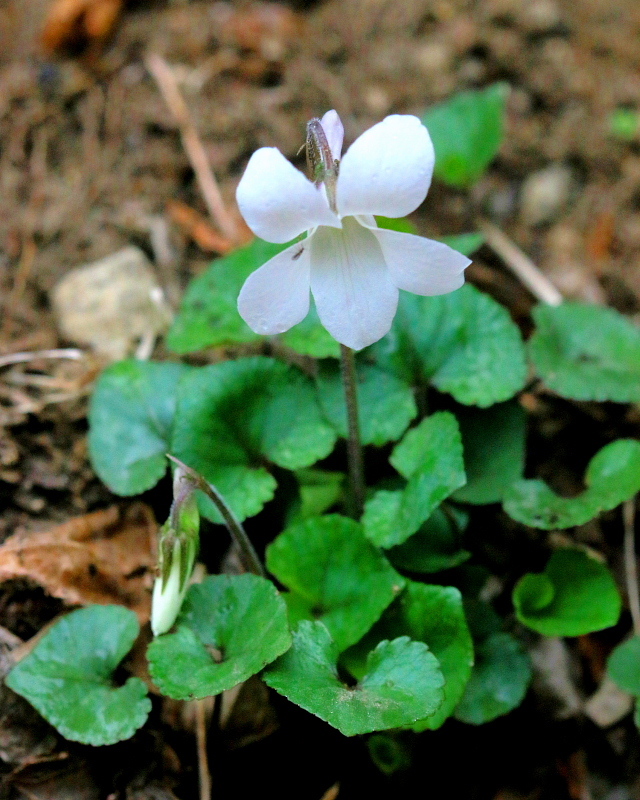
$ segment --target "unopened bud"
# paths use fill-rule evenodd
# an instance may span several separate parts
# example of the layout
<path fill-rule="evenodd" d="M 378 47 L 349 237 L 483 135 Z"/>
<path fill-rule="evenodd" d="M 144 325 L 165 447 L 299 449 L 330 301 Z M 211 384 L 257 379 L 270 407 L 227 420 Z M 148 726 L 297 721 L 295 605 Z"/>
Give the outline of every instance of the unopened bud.
<path fill-rule="evenodd" d="M 306 146 L 307 160 L 312 179 L 317 186 L 324 184 L 329 205 L 336 213 L 336 189 L 339 166 L 340 152 L 344 131 L 339 117 L 334 110 L 326 113 L 322 120 L 314 118 L 308 122 Z"/>
<path fill-rule="evenodd" d="M 182 470 L 178 468 L 174 481 L 174 499 L 168 520 L 162 527 L 159 534 L 159 544 L 158 575 L 154 584 L 152 599 L 151 625 L 153 633 L 157 636 L 166 632 L 171 628 L 181 608 L 194 567 L 199 545 L 199 515 L 194 487 L 185 476 Z"/>

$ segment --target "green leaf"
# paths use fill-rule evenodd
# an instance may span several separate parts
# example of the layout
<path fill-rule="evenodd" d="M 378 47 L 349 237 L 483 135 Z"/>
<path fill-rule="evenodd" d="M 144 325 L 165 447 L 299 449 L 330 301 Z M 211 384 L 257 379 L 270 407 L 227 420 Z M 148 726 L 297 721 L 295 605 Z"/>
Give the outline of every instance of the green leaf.
<path fill-rule="evenodd" d="M 608 120 L 609 126 L 609 130 L 614 137 L 623 141 L 633 141 L 640 131 L 640 115 L 636 109 L 624 107 L 617 107 L 609 116 Z"/>
<path fill-rule="evenodd" d="M 114 686 L 112 673 L 131 648 L 139 633 L 139 626 L 135 613 L 121 606 L 107 605 L 79 609 L 62 618 L 44 636 L 30 653 L 12 669 L 6 680 L 7 686 L 27 699 L 66 739 L 96 746 L 111 744 L 129 738 L 144 724 L 151 708 L 144 682 L 136 677 L 129 677 L 123 686 Z"/>
<path fill-rule="evenodd" d="M 360 678 L 365 668 L 366 655 L 380 639 L 389 639 L 404 636 L 425 643 L 437 658 L 444 677 L 445 699 L 438 710 L 413 726 L 415 730 L 436 729 L 450 716 L 461 697 L 470 674 L 474 659 L 473 643 L 465 618 L 461 594 L 456 588 L 428 585 L 407 580 L 405 589 L 396 601 L 385 611 L 380 620 L 358 644 L 348 650 L 343 656 L 344 665 L 356 678 Z"/>
<path fill-rule="evenodd" d="M 456 509 L 448 509 L 446 513 L 440 506 L 431 515 L 418 531 L 401 544 L 390 549 L 385 553 L 395 568 L 420 573 L 432 573 L 453 568 L 463 563 L 470 558 L 471 553 L 461 548 L 460 541 L 462 532 L 466 526 L 468 518 L 466 514 Z"/>
<path fill-rule="evenodd" d="M 381 446 L 400 437 L 417 414 L 417 410 L 411 388 L 394 376 L 374 366 L 359 364 L 357 368 L 358 385 L 357 390 L 361 443 L 365 445 L 370 444 Z M 347 420 L 344 390 L 339 365 L 327 364 L 321 367 L 317 380 L 320 405 L 326 417 L 341 437 L 348 438 Z"/>
<path fill-rule="evenodd" d="M 610 677 L 622 690 L 640 698 L 640 636 L 633 636 L 615 648 L 608 659 L 607 670 Z"/>
<path fill-rule="evenodd" d="M 327 515 L 292 526 L 279 535 L 267 549 L 267 567 L 292 593 L 286 598 L 290 608 L 294 610 L 294 618 L 318 619 L 326 625 L 339 651 L 359 640 L 379 618 L 381 614 L 403 587 L 405 581 L 364 537 L 361 526 L 355 521 L 336 515 Z"/>
<path fill-rule="evenodd" d="M 464 255 L 469 256 L 477 250 L 484 244 L 485 238 L 482 233 L 474 232 L 438 237 L 437 240 L 446 244 Z M 388 229 L 403 233 L 409 233 L 415 235 L 420 235 L 417 228 L 408 218 L 398 218 L 376 217 L 376 221 L 379 228 Z"/>
<path fill-rule="evenodd" d="M 172 351 L 183 354 L 223 344 L 259 342 L 264 338 L 250 329 L 238 314 L 237 299 L 242 286 L 249 275 L 290 244 L 271 244 L 256 238 L 251 244 L 214 261 L 207 271 L 192 280 L 187 289 L 178 314 L 168 334 L 167 345 Z M 302 354 L 318 357 L 339 356 L 339 345 L 320 324 L 316 313 L 313 309 L 305 320 L 281 337 L 283 343 Z"/>
<path fill-rule="evenodd" d="M 483 234 L 478 232 L 470 232 L 468 233 L 450 235 L 443 237 L 439 237 L 439 240 L 455 250 L 469 257 L 478 250 L 485 243 L 485 238 Z"/>
<path fill-rule="evenodd" d="M 287 526 L 320 515 L 342 500 L 344 491 L 345 477 L 344 473 L 321 470 L 312 468 L 298 470 L 294 473 L 298 482 L 299 500 L 292 505 L 287 516 Z"/>
<path fill-rule="evenodd" d="M 629 439 L 619 439 L 603 447 L 590 461 L 585 476 L 586 490 L 575 498 L 558 497 L 542 480 L 521 480 L 513 484 L 505 494 L 503 508 L 509 516 L 524 524 L 543 529 L 562 529 L 586 523 L 603 511 L 611 510 L 632 497 L 640 490 L 640 442 Z"/>
<path fill-rule="evenodd" d="M 103 482 L 116 494 L 129 496 L 143 492 L 154 486 L 165 473 L 167 466 L 165 455 L 168 450 L 176 404 L 176 396 L 179 379 L 191 370 L 188 366 L 167 362 L 161 363 L 133 360 L 125 360 L 114 364 L 105 369 L 99 378 L 90 403 L 88 448 L 92 466 Z"/>
<path fill-rule="evenodd" d="M 518 402 L 512 401 L 481 410 L 472 408 L 460 409 L 457 414 L 462 437 L 467 483 L 455 492 L 453 500 L 474 504 L 487 504 L 501 501 L 506 491 L 514 482 L 522 477 L 525 458 L 526 414 Z"/>
<path fill-rule="evenodd" d="M 288 331 L 280 335 L 280 340 L 282 344 L 300 354 L 316 358 L 340 358 L 340 345 L 322 325 L 319 318 L 312 299 L 309 313 L 303 320 Z"/>
<path fill-rule="evenodd" d="M 335 442 L 335 433 L 323 418 L 318 405 L 313 381 L 297 369 L 264 356 L 211 365 L 192 371 L 180 384 L 172 447 L 172 453 L 216 486 L 240 520 L 256 514 L 274 494 L 276 482 L 264 465 L 266 461 L 288 469 L 307 467 L 330 453 Z M 216 521 L 221 520 L 212 503 L 206 499 L 201 507 L 203 514 Z"/>
<path fill-rule="evenodd" d="M 462 697 L 455 711 L 456 718 L 464 722 L 477 725 L 485 723 L 507 713 L 520 705 L 525 695 L 532 676 L 530 660 L 518 641 L 506 633 L 493 633 L 476 646 L 476 661 Z"/>
<path fill-rule="evenodd" d="M 428 129 L 433 142 L 436 156 L 435 176 L 444 182 L 458 188 L 468 188 L 481 177 L 499 150 L 504 134 L 505 103 L 509 89 L 504 83 L 496 83 L 484 89 L 459 92 L 444 102 L 433 107 L 424 114 L 422 120 Z"/>
<path fill-rule="evenodd" d="M 461 404 L 485 407 L 510 399 L 525 385 L 527 371 L 522 339 L 519 331 L 506 309 L 468 283 L 457 291 L 436 297 L 422 297 L 408 293 L 401 293 L 398 310 L 390 333 L 366 351 L 384 369 L 391 372 L 408 384 L 422 386 L 431 383 L 442 392 L 451 393 Z"/>
<path fill-rule="evenodd" d="M 640 329 L 613 309 L 575 302 L 565 302 L 558 306 L 538 305 L 533 312 L 536 329 L 528 344 L 529 355 L 537 372 L 549 388 L 567 398 L 586 401 L 640 402 Z"/>
<path fill-rule="evenodd" d="M 258 576 L 245 574 L 240 576 L 222 575 L 208 577 L 201 583 L 190 588 L 179 616 L 177 632 L 156 638 L 149 647 L 147 654 L 153 681 L 163 693 L 175 699 L 190 699 L 216 695 L 248 679 L 287 650 L 291 644 L 285 603 L 271 582 Z"/>
<path fill-rule="evenodd" d="M 407 735 L 402 731 L 394 731 L 387 733 L 376 733 L 367 738 L 367 746 L 371 759 L 378 769 L 386 775 L 390 775 L 410 767 L 412 761 L 410 747 L 401 737 Z"/>
<path fill-rule="evenodd" d="M 621 601 L 614 579 L 605 565 L 582 550 L 569 548 L 554 551 L 542 574 L 527 574 L 515 585 L 513 599 L 518 619 L 525 625 L 546 636 L 579 636 L 615 625 L 620 615 Z"/>
<path fill-rule="evenodd" d="M 356 687 L 348 687 L 339 679 L 336 666 L 337 651 L 328 631 L 322 623 L 303 621 L 295 632 L 293 646 L 288 652 L 266 670 L 263 677 L 268 685 L 300 706 L 324 720 L 348 736 L 407 725 L 436 712 L 443 700 L 443 679 L 436 659 L 424 643 L 411 641 L 406 637 L 381 642 L 369 655 L 366 666 L 366 673 Z"/>
<path fill-rule="evenodd" d="M 460 434 L 455 417 L 448 412 L 438 412 L 423 420 L 416 428 L 409 431 L 395 448 L 390 459 L 391 463 L 408 482 L 404 489 L 392 491 L 378 490 L 366 504 L 363 520 L 366 536 L 378 546 L 387 548 L 401 543 L 415 533 L 442 501 L 465 482 Z"/>
<path fill-rule="evenodd" d="M 387 229 L 403 233 L 407 233 L 415 235 L 419 233 L 416 225 L 407 218 L 392 218 L 381 216 L 376 216 L 375 219 L 379 228 Z"/>

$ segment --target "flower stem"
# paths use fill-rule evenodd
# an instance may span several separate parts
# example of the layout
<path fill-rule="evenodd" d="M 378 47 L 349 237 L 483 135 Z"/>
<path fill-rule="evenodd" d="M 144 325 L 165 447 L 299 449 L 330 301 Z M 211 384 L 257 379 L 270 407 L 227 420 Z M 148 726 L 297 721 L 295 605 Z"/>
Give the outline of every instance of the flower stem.
<path fill-rule="evenodd" d="M 359 519 L 362 514 L 364 502 L 365 490 L 363 460 L 358 417 L 357 388 L 357 380 L 354 351 L 350 348 L 341 344 L 341 368 L 346 404 L 348 427 L 348 460 L 354 517 Z"/>
<path fill-rule="evenodd" d="M 169 459 L 182 468 L 195 487 L 204 493 L 212 501 L 223 518 L 225 524 L 233 540 L 240 551 L 242 562 L 248 571 L 265 578 L 266 573 L 254 548 L 244 528 L 217 489 L 206 481 L 199 473 L 186 465 L 177 458 L 167 454 Z"/>

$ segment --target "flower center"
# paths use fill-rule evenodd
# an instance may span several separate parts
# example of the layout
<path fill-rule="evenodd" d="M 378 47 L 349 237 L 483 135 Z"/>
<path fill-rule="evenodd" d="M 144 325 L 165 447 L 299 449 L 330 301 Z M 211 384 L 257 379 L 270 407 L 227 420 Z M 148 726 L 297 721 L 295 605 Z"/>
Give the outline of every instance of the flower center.
<path fill-rule="evenodd" d="M 339 167 L 339 160 L 334 158 L 321 122 L 319 118 L 314 118 L 307 123 L 306 151 L 308 168 L 311 174 L 311 178 L 317 187 L 324 184 L 329 204 L 332 210 L 337 214 L 336 197 L 336 190 Z"/>

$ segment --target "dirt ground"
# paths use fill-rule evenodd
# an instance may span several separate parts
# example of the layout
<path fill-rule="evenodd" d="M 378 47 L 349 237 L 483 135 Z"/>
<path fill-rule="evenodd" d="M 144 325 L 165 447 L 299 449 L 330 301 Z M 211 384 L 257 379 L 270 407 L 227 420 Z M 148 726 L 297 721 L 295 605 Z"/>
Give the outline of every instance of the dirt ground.
<path fill-rule="evenodd" d="M 565 296 L 605 303 L 637 318 L 640 313 L 640 131 L 623 140 L 611 134 L 611 114 L 618 109 L 640 109 L 640 6 L 636 0 L 330 0 L 285 3 L 140 0 L 126 4 L 112 32 L 104 40 L 76 37 L 67 50 L 48 51 L 41 34 L 54 0 L 0 0 L 0 541 L 17 530 L 38 529 L 111 504 L 114 500 L 93 475 L 86 458 L 86 400 L 103 360 L 97 356 L 10 364 L 1 360 L 13 354 L 74 345 L 61 337 L 51 310 L 50 291 L 69 270 L 135 243 L 149 255 L 169 303 L 176 307 L 187 281 L 209 263 L 218 242 L 173 117 L 146 66 L 148 54 L 161 55 L 172 67 L 228 206 L 248 157 L 260 145 L 276 146 L 295 161 L 308 119 L 336 107 L 345 123 L 347 142 L 389 113 L 418 113 L 457 90 L 506 81 L 510 86 L 506 142 L 489 172 L 469 195 L 435 184 L 416 220 L 426 234 L 441 235 L 472 230 L 478 214 L 494 221 L 548 274 Z M 339 798 L 440 795 L 497 800 L 525 798 L 617 800 L 640 796 L 638 737 L 630 721 L 605 731 L 574 714 L 564 714 L 535 692 L 520 710 L 477 731 L 455 723 L 421 738 L 413 759 L 420 769 L 386 780 L 372 766 L 363 741 L 347 741 L 280 699 L 271 708 L 256 688 L 231 732 L 215 734 L 209 745 L 215 796 L 319 798 L 339 780 Z M 34 798 L 188 798 L 198 796 L 193 724 L 180 709 L 158 703 L 151 725 L 129 742 L 98 751 L 66 744 L 19 708 L 0 709 L 0 796 Z M 62 609 L 62 602 L 27 582 L 11 581 L 0 587 L 0 625 L 6 637 L 30 638 Z M 532 299 L 485 246 L 469 270 L 469 279 L 507 305 L 524 327 Z M 569 430 L 554 446 L 569 448 L 582 424 L 620 428 L 638 424 L 637 418 L 617 419 L 617 410 L 572 409 L 559 402 L 540 411 L 548 428 Z M 178 215 L 186 206 L 199 213 L 206 232 L 199 237 Z M 162 486 L 147 498 L 160 515 L 166 504 Z M 573 662 L 594 662 L 586 643 Z M 303 784 L 294 774 L 302 766 Z"/>

